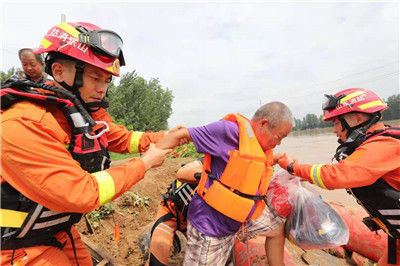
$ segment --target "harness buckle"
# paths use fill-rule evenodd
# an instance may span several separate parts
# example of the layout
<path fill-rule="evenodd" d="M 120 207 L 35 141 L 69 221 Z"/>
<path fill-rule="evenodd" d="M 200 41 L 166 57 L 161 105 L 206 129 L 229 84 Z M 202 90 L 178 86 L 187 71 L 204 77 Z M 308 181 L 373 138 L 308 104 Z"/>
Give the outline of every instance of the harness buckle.
<path fill-rule="evenodd" d="M 103 124 L 104 126 L 103 130 L 97 134 L 95 135 L 90 135 L 89 133 L 85 133 L 85 136 L 89 139 L 96 139 L 103 135 L 105 133 L 109 131 L 109 126 L 107 122 L 103 121 L 95 121 L 96 124 Z"/>

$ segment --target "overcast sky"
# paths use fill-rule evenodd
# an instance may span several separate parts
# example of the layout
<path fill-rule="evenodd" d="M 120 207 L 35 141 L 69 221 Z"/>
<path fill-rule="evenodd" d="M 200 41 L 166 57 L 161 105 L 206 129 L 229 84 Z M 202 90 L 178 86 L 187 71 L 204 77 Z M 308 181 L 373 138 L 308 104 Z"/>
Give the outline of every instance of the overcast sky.
<path fill-rule="evenodd" d="M 163 87 L 172 90 L 174 96 L 173 113 L 169 121 L 170 127 L 177 125 L 198 126 L 218 120 L 229 112 L 238 112 L 250 118 L 260 105 L 272 101 L 281 101 L 289 105 L 295 117 L 301 118 L 308 113 L 319 114 L 324 93 L 334 93 L 341 89 L 352 87 L 362 87 L 373 90 L 385 98 L 399 92 L 399 3 L 352 2 L 348 3 L 287 2 L 283 3 L 263 2 L 247 3 L 243 2 L 203 3 L 166 2 L 160 3 L 107 2 L 87 3 L 82 1 L 73 3 L 20 3 L 2 2 L 2 49 L 2 71 L 20 65 L 16 52 L 21 48 L 38 46 L 44 34 L 61 20 L 61 13 L 65 14 L 69 22 L 86 21 L 119 33 L 124 41 L 124 54 L 127 64 L 122 70 L 122 74 L 134 70 L 145 79 L 158 78 Z"/>

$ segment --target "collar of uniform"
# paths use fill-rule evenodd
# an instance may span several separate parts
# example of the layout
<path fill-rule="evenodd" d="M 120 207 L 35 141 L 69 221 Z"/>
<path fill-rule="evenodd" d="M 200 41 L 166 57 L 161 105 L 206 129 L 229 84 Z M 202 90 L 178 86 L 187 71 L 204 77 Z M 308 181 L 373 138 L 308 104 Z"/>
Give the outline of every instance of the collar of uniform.
<path fill-rule="evenodd" d="M 368 129 L 367 132 L 368 133 L 369 133 L 373 132 L 377 130 L 384 129 L 386 128 L 383 122 L 378 122 L 380 123 L 375 124 Z"/>

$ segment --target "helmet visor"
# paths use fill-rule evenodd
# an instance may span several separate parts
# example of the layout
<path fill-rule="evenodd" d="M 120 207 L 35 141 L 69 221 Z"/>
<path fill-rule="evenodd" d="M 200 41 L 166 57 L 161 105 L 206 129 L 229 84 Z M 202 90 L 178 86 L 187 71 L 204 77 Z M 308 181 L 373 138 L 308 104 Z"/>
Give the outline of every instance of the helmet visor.
<path fill-rule="evenodd" d="M 337 106 L 340 104 L 340 100 L 344 97 L 346 96 L 344 95 L 337 96 L 331 95 L 329 95 L 325 94 L 326 99 L 324 103 L 322 105 L 322 110 L 326 110 L 327 111 L 332 110 Z"/>
<path fill-rule="evenodd" d="M 79 33 L 79 41 L 90 46 L 94 52 L 96 52 L 101 55 L 111 58 L 118 58 L 122 50 L 123 42 L 120 36 L 116 33 L 112 31 L 106 30 L 92 30 L 94 31 Z"/>

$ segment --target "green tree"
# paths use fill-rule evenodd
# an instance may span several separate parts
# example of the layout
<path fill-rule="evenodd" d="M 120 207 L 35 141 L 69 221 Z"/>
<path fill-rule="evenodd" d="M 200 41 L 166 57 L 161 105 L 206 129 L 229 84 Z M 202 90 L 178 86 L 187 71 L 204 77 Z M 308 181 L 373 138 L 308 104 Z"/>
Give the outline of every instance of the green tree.
<path fill-rule="evenodd" d="M 307 114 L 303 119 L 303 125 L 304 129 L 309 129 L 318 127 L 319 123 L 319 119 L 318 119 L 317 115 L 313 114 Z"/>
<path fill-rule="evenodd" d="M 156 131 L 164 129 L 167 129 L 168 125 L 167 121 L 172 113 L 171 105 L 173 100 L 172 92 L 168 89 L 163 89 L 158 79 L 154 78 L 147 81 L 143 78 L 137 75 L 135 71 L 126 74 L 122 77 L 118 86 L 110 83 L 109 90 L 109 100 L 110 102 L 109 113 L 117 122 L 126 126 L 130 129 L 143 130 L 148 126 L 152 127 Z"/>
<path fill-rule="evenodd" d="M 8 79 L 15 73 L 16 69 L 13 67 L 6 72 L 0 71 L 0 80 L 1 84 L 5 84 L 3 83 Z"/>
<path fill-rule="evenodd" d="M 391 120 L 400 119 L 400 94 L 396 94 L 389 97 L 388 98 L 386 101 L 387 105 L 388 105 L 388 109 L 383 112 L 383 120 Z"/>

